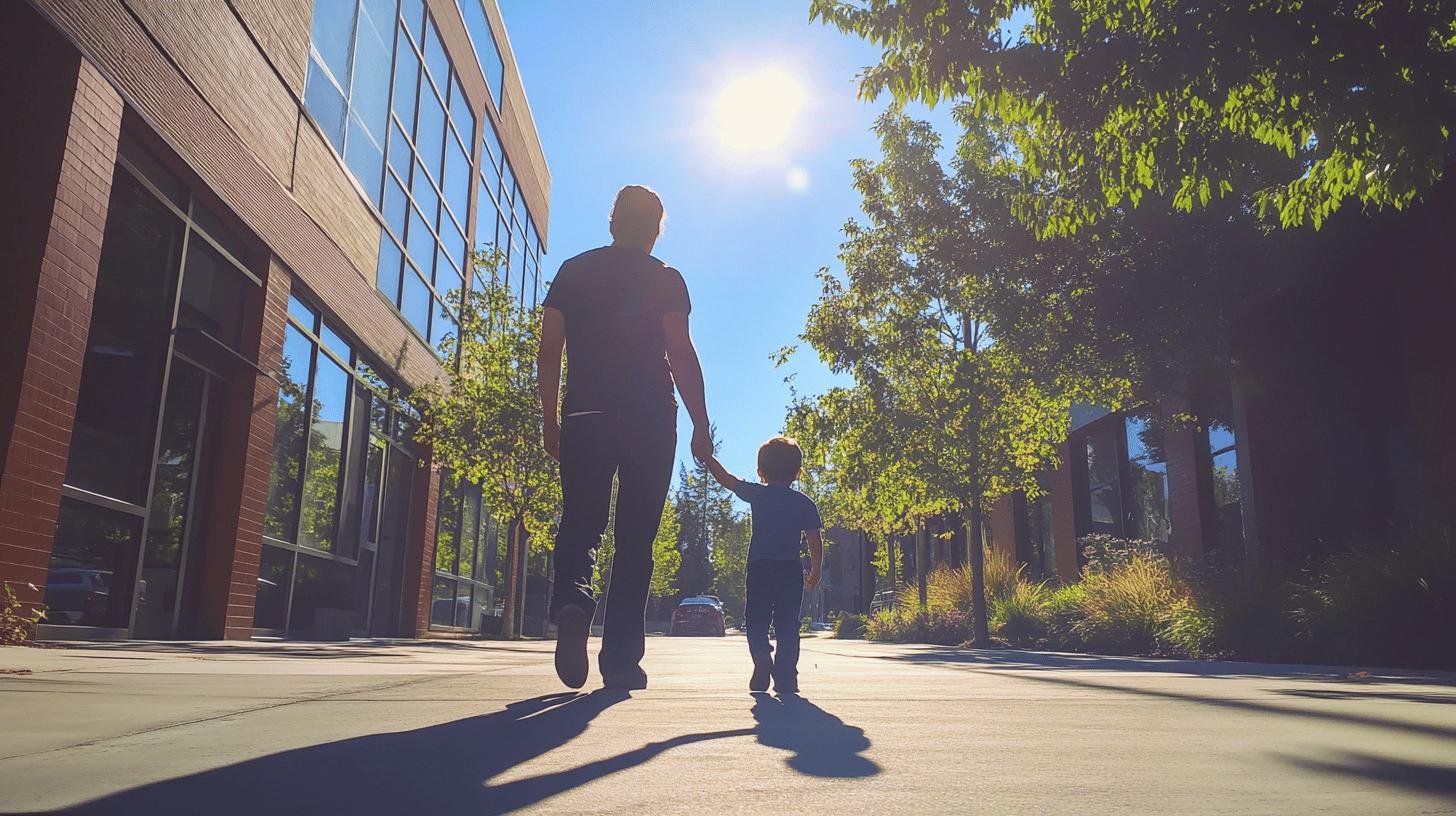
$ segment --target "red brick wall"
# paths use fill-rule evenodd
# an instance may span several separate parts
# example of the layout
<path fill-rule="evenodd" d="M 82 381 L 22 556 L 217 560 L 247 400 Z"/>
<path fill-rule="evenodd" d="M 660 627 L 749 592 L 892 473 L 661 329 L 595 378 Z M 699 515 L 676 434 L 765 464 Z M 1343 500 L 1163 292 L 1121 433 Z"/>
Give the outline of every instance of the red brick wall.
<path fill-rule="evenodd" d="M 1052 507 L 1056 575 L 1061 581 L 1070 583 L 1078 579 L 1080 572 L 1077 544 L 1076 509 L 1076 490 L 1070 447 L 1065 442 L 1058 449 L 1059 466 L 1050 475 L 1049 484 Z"/>
<path fill-rule="evenodd" d="M 12 370 L 0 372 L 15 395 L 4 469 L 0 476 L 0 579 L 44 586 L 66 464 L 105 222 L 122 112 L 121 99 L 94 69 L 36 26 L 39 22 L 26 6 L 10 3 L 0 15 L 0 27 L 10 36 L 35 38 L 5 51 L 28 59 L 35 55 L 58 84 L 73 83 L 73 94 L 59 96 L 48 111 L 40 100 L 32 109 L 45 115 L 35 124 L 41 134 L 52 130 L 58 120 L 65 123 L 63 139 L 49 152 L 44 150 L 23 157 L 41 167 L 26 191 L 32 205 L 50 214 L 39 264 L 11 269 L 22 291 L 34 291 L 29 337 L 23 344 L 24 358 L 12 357 Z M 45 194 L 46 163 L 58 160 L 57 184 Z M 27 71 L 5 72 L 4 83 L 24 83 Z M 24 302 L 9 304 L 12 317 L 23 318 Z M 36 45 L 49 41 L 53 54 Z"/>
<path fill-rule="evenodd" d="M 1186 398 L 1171 398 L 1164 403 L 1165 431 L 1165 445 L 1167 460 L 1169 514 L 1171 529 L 1169 546 L 1173 555 L 1192 558 L 1202 556 L 1216 535 L 1206 436 L 1191 422 L 1186 421 L 1191 406 Z"/>
<path fill-rule="evenodd" d="M 405 554 L 403 589 L 403 608 L 401 614 L 401 629 L 403 634 L 424 635 L 429 625 L 435 553 L 435 540 L 437 517 L 437 502 L 440 478 L 439 470 L 429 467 L 419 467 L 416 473 L 410 519 L 410 531 Z M 412 603 L 409 593 L 412 589 L 415 593 Z"/>

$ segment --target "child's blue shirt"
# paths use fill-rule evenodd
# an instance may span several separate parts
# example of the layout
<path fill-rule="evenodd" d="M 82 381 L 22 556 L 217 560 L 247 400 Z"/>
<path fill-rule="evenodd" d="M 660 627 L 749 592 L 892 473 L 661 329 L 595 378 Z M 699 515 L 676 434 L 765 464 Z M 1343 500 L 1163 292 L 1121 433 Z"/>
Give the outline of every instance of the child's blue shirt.
<path fill-rule="evenodd" d="M 798 561 L 801 553 L 802 533 L 807 530 L 818 530 L 822 525 L 821 517 L 813 500 L 788 485 L 769 485 L 741 480 L 734 493 L 750 505 L 752 513 L 752 534 L 747 561 L 774 560 Z"/>

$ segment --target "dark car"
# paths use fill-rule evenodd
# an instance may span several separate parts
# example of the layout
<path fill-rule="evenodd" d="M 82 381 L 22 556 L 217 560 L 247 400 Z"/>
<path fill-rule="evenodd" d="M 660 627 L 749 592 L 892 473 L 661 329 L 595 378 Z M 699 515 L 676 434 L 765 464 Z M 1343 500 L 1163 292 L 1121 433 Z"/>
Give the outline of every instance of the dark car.
<path fill-rule="evenodd" d="M 693 635 L 701 635 L 723 637 L 726 633 L 725 618 L 721 603 L 717 598 L 706 596 L 696 596 L 683 599 L 672 614 L 670 634 L 674 636 Z"/>

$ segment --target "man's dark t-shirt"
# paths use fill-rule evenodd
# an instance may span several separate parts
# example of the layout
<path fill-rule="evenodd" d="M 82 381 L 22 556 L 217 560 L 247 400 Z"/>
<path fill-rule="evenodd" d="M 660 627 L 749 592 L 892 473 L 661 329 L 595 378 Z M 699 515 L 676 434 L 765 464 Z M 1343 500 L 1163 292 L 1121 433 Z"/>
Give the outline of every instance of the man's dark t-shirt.
<path fill-rule="evenodd" d="M 690 312 L 689 296 L 681 273 L 640 249 L 612 245 L 585 252 L 566 261 L 551 285 L 543 305 L 565 314 L 567 369 L 563 414 L 597 411 L 624 411 L 635 413 L 675 408 L 672 377 L 666 356 L 662 317 L 672 311 Z"/>

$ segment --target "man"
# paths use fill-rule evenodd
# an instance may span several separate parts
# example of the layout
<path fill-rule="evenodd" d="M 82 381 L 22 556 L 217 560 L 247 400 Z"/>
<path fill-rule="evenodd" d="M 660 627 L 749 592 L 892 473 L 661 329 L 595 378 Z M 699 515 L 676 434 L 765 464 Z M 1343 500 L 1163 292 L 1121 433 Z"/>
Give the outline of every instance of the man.
<path fill-rule="evenodd" d="M 609 220 L 613 244 L 583 253 L 564 262 L 545 299 L 538 368 L 546 450 L 561 463 L 563 513 L 555 547 L 555 577 L 550 616 L 558 628 L 555 663 L 559 678 L 571 689 L 583 686 L 588 676 L 587 640 L 596 602 L 590 589 L 596 554 L 607 523 L 614 475 L 617 480 L 615 550 L 599 667 L 606 688 L 645 689 L 648 677 L 639 665 L 644 652 L 645 609 L 653 566 L 651 551 L 670 483 L 676 448 L 676 387 L 694 424 L 692 453 L 702 459 L 712 452 L 701 369 L 688 329 L 690 302 L 682 274 L 650 255 L 666 215 L 658 195 L 647 187 L 631 185 L 618 192 Z M 563 344 L 569 359 L 565 396 L 558 414 Z"/>

